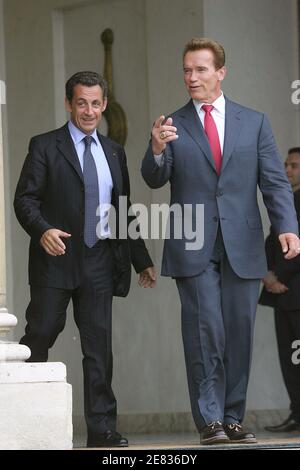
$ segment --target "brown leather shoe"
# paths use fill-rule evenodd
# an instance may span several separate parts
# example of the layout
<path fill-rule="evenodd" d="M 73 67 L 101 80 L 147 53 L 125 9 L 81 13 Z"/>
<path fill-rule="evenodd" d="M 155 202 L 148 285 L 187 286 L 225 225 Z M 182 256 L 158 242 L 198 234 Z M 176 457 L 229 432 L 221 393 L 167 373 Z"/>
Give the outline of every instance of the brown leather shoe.
<path fill-rule="evenodd" d="M 230 443 L 239 443 L 243 444 L 258 443 L 254 434 L 245 430 L 239 423 L 231 423 L 233 424 L 224 425 L 224 429 L 228 437 L 229 437 Z"/>
<path fill-rule="evenodd" d="M 217 421 L 213 421 L 203 428 L 203 429 L 200 435 L 200 443 L 203 445 L 208 445 L 217 444 L 228 443 L 229 439 L 225 432 L 221 422 Z"/>

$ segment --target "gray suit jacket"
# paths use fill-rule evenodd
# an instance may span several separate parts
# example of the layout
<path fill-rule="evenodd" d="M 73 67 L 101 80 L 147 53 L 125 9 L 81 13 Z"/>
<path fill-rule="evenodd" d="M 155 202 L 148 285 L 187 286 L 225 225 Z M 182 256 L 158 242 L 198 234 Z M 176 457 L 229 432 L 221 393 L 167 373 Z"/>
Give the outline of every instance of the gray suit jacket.
<path fill-rule="evenodd" d="M 271 223 L 276 233 L 292 232 L 298 234 L 298 225 L 293 200 L 293 195 L 280 158 L 268 119 L 265 115 L 235 103 L 226 98 L 225 117 L 225 134 L 221 174 L 218 178 L 208 141 L 199 117 L 192 101 L 171 115 L 174 124 L 177 128 L 178 139 L 168 144 L 164 154 L 164 163 L 160 168 L 155 161 L 150 144 L 142 163 L 142 175 L 147 184 L 152 188 L 158 188 L 169 182 L 171 189 L 171 204 L 190 204 L 192 208 L 192 221 L 196 224 L 196 204 L 204 204 L 204 245 L 202 249 L 186 251 L 186 238 L 175 239 L 173 225 L 175 217 L 170 219 L 170 238 L 165 240 L 162 267 L 162 275 L 176 277 L 185 277 L 200 274 L 206 267 L 211 257 L 219 224 L 221 228 L 225 247 L 231 265 L 236 274 L 242 278 L 263 278 L 267 271 L 262 225 L 257 198 L 257 185 L 261 190 Z"/>

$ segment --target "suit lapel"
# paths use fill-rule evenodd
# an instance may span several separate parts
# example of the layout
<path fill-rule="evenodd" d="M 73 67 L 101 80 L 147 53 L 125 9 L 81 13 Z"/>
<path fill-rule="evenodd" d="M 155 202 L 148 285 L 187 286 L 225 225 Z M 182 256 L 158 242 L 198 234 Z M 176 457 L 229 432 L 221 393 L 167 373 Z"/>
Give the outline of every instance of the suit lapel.
<path fill-rule="evenodd" d="M 71 136 L 68 128 L 68 124 L 65 124 L 62 128 L 58 129 L 57 134 L 57 146 L 59 150 L 68 161 L 74 169 L 78 175 L 83 182 L 83 176 L 79 161 L 75 147 Z"/>
<path fill-rule="evenodd" d="M 68 124 L 65 124 L 62 128 L 58 129 L 57 134 L 57 148 L 69 162 L 76 172 L 81 180 L 83 181 L 83 176 L 77 153 L 68 128 Z M 114 185 L 114 189 L 120 194 L 122 194 L 122 182 L 123 180 L 120 165 L 118 159 L 118 154 L 116 150 L 105 137 L 97 133 L 100 141 L 109 166 Z"/>
<path fill-rule="evenodd" d="M 192 100 L 190 100 L 188 104 L 182 109 L 179 115 L 181 118 L 181 123 L 182 125 L 198 145 L 204 154 L 210 164 L 216 173 L 214 158 L 213 158 L 208 140 L 201 122 Z"/>
<path fill-rule="evenodd" d="M 231 157 L 238 137 L 241 129 L 242 124 L 242 120 L 240 114 L 242 108 L 238 105 L 232 102 L 226 98 L 225 113 L 225 132 L 223 152 L 222 161 L 222 167 L 221 172 L 224 170 L 229 161 Z"/>
<path fill-rule="evenodd" d="M 190 100 L 188 104 L 183 108 L 179 114 L 183 126 L 199 146 L 210 164 L 216 172 L 215 165 L 208 140 L 203 127 L 192 100 Z M 242 108 L 226 98 L 225 113 L 225 130 L 221 174 L 231 158 L 233 150 L 240 132 L 242 124 L 242 120 L 240 115 Z"/>
<path fill-rule="evenodd" d="M 118 194 L 122 194 L 123 186 L 123 179 L 120 165 L 118 157 L 118 152 L 116 148 L 111 144 L 109 140 L 98 132 L 98 137 L 100 141 L 105 155 L 109 166 L 114 186 L 114 191 Z"/>

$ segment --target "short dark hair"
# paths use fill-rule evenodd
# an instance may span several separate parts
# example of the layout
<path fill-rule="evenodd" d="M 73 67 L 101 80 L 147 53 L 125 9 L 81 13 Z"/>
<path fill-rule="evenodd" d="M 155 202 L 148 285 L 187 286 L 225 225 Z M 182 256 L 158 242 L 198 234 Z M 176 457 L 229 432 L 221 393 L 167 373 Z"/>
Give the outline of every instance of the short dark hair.
<path fill-rule="evenodd" d="M 98 85 L 101 87 L 104 99 L 107 98 L 108 88 L 106 80 L 96 72 L 88 71 L 82 71 L 76 73 L 69 78 L 65 85 L 66 95 L 67 100 L 71 103 L 72 102 L 74 87 L 79 84 L 90 87 Z"/>
<path fill-rule="evenodd" d="M 225 65 L 225 52 L 223 46 L 219 43 L 209 38 L 198 38 L 194 37 L 185 45 L 183 53 L 183 60 L 187 52 L 200 50 L 203 49 L 209 49 L 213 53 L 214 57 L 214 63 L 217 70 L 221 68 Z"/>
<path fill-rule="evenodd" d="M 292 147 L 294 148 L 290 148 L 288 151 L 288 155 L 295 153 L 296 153 L 300 154 L 300 147 Z"/>

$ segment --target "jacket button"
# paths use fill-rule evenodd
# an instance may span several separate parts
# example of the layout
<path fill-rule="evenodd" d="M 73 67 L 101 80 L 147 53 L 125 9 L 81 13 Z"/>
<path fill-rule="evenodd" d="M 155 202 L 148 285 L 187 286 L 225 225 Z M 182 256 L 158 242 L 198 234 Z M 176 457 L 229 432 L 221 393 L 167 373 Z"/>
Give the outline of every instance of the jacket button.
<path fill-rule="evenodd" d="M 219 197 L 223 195 L 223 193 L 220 189 L 216 194 L 217 197 Z"/>
<path fill-rule="evenodd" d="M 213 219 L 214 221 L 218 221 L 220 219 L 216 216 L 214 216 Z"/>

